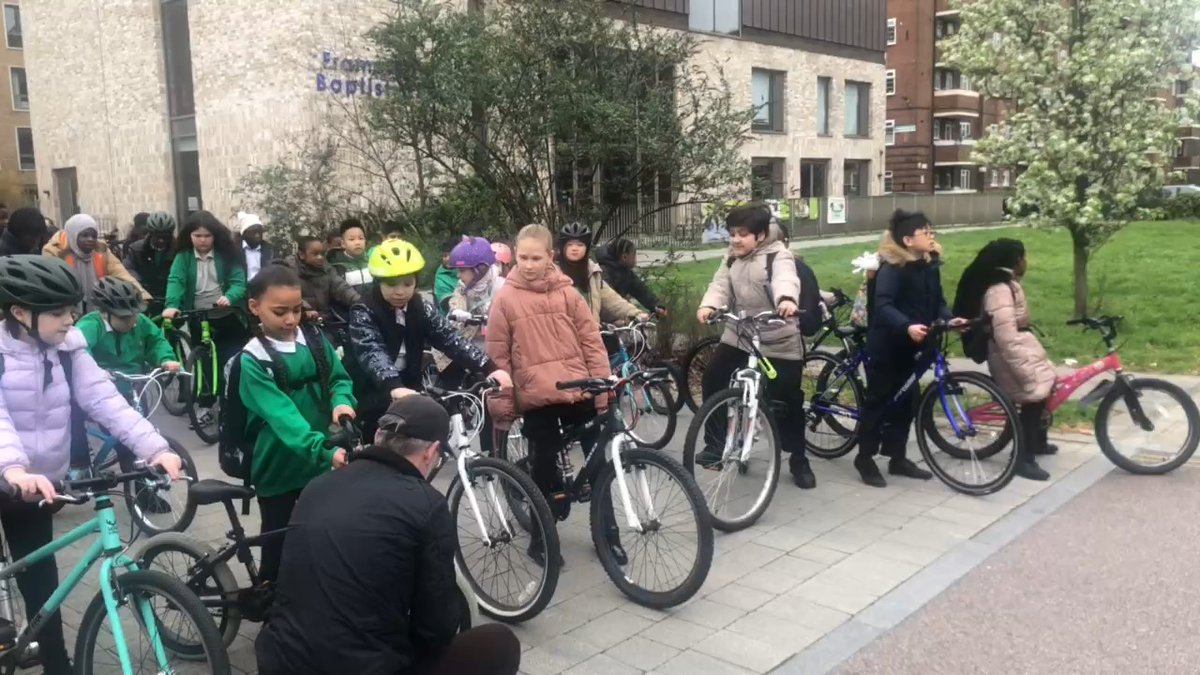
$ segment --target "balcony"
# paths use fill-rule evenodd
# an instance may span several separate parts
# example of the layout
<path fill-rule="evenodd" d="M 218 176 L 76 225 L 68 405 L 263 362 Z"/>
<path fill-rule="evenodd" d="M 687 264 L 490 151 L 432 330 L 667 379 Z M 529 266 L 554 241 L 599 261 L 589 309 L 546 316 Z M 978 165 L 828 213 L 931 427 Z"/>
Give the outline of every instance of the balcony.
<path fill-rule="evenodd" d="M 1178 170 L 1196 169 L 1200 169 L 1200 155 L 1182 155 L 1176 157 L 1174 161 L 1174 168 Z"/>
<path fill-rule="evenodd" d="M 1185 141 L 1192 139 L 1200 139 L 1200 125 L 1188 123 L 1189 124 L 1180 124 L 1178 131 L 1178 138 Z"/>
<path fill-rule="evenodd" d="M 962 89 L 944 89 L 934 91 L 933 111 L 934 117 L 953 117 L 957 116 L 979 118 L 980 97 L 978 92 Z"/>
<path fill-rule="evenodd" d="M 974 142 L 970 141 L 963 142 L 951 141 L 934 141 L 934 161 L 936 166 L 971 166 L 976 164 L 971 158 Z"/>

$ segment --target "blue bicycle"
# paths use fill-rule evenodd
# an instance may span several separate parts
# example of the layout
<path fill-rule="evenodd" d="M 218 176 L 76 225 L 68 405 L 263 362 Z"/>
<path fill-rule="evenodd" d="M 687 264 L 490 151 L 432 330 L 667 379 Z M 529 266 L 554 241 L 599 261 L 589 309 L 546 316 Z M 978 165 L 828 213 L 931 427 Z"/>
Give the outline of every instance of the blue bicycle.
<path fill-rule="evenodd" d="M 636 321 L 626 326 L 606 325 L 600 333 L 604 336 L 611 336 L 617 345 L 617 351 L 610 355 L 610 368 L 615 375 L 630 382 L 626 386 L 625 395 L 620 398 L 621 411 L 628 428 L 627 433 L 642 446 L 658 449 L 665 447 L 673 437 L 677 423 L 678 406 L 670 385 L 675 382 L 673 374 L 670 381 L 660 379 L 646 382 L 632 376 L 643 369 L 641 359 L 649 344 L 645 331 L 656 324 L 649 321 Z"/>

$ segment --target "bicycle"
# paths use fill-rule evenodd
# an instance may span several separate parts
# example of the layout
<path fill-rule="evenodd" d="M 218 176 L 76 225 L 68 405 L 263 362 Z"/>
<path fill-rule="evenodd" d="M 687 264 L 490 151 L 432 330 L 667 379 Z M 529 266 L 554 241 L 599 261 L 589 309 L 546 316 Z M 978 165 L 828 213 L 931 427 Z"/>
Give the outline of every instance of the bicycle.
<path fill-rule="evenodd" d="M 857 410 L 865 399 L 865 387 L 862 378 L 868 358 L 866 351 L 866 328 L 857 326 L 834 326 L 831 333 L 841 340 L 843 348 L 837 352 L 811 351 L 805 357 L 802 384 L 805 394 L 806 430 L 805 439 L 806 449 L 815 456 L 830 459 L 838 458 L 850 452 L 857 443 L 858 416 L 832 414 L 829 410 Z"/>
<path fill-rule="evenodd" d="M 187 374 L 180 374 L 171 376 L 162 387 L 162 405 L 172 416 L 181 416 L 187 413 L 187 386 L 182 384 Z M 159 316 L 152 320 L 160 326 L 166 339 L 175 354 L 175 361 L 181 364 L 186 363 L 191 350 L 190 340 L 187 334 L 175 326 L 174 319 L 170 319 Z M 161 299 L 156 299 L 160 304 L 165 302 Z"/>
<path fill-rule="evenodd" d="M 622 411 L 632 439 L 649 448 L 661 449 L 669 443 L 675 431 L 678 407 L 672 395 L 669 381 L 655 381 L 636 387 L 631 383 L 621 400 L 627 407 Z M 655 326 L 651 321 L 637 321 L 627 326 L 605 325 L 600 334 L 614 337 L 618 346 L 616 354 L 610 354 L 610 367 L 613 373 L 628 380 L 632 374 L 642 369 L 639 360 L 646 351 L 647 341 L 643 329 Z M 635 351 L 630 352 L 626 345 L 627 341 Z"/>
<path fill-rule="evenodd" d="M 1181 388 L 1164 380 L 1153 378 L 1135 378 L 1124 372 L 1116 342 L 1118 326 L 1123 319 L 1120 315 L 1076 319 L 1066 322 L 1070 326 L 1082 326 L 1084 330 L 1098 330 L 1106 347 L 1106 356 L 1067 375 L 1058 378 L 1046 408 L 1051 413 L 1066 404 L 1075 391 L 1092 379 L 1110 372 L 1115 376 L 1113 380 L 1104 380 L 1078 402 L 1084 409 L 1098 403 L 1094 426 L 1095 436 L 1102 452 L 1113 464 L 1130 473 L 1152 475 L 1170 472 L 1190 459 L 1200 443 L 1200 413 L 1194 400 Z M 972 422 L 992 428 L 993 439 L 976 452 L 982 457 L 990 456 L 1012 440 L 1014 428 L 989 404 L 971 407 L 967 412 Z M 1120 433 L 1135 433 L 1139 431 L 1146 435 L 1141 443 L 1133 443 L 1135 454 L 1127 455 L 1117 447 L 1121 439 L 1114 440 Z M 947 440 L 939 427 L 933 424 L 931 438 L 940 449 L 956 458 L 963 452 Z M 1154 437 L 1172 445 L 1177 438 L 1180 444 L 1174 449 L 1150 446 L 1149 440 L 1154 431 L 1171 432 Z M 1154 403 L 1151 394 L 1158 394 L 1179 406 L 1179 412 L 1171 415 L 1162 401 Z M 1125 418 L 1114 423 L 1112 415 Z M 1152 420 L 1151 412 L 1158 412 Z"/>
<path fill-rule="evenodd" d="M 286 533 L 287 527 L 254 535 L 247 535 L 239 517 L 234 501 L 246 503 L 256 497 L 256 491 L 249 486 L 237 485 L 215 479 L 206 479 L 193 485 L 192 498 L 200 506 L 222 504 L 230 524 L 226 537 L 227 543 L 218 549 L 182 533 L 170 532 L 159 534 L 145 541 L 132 556 L 142 567 L 159 569 L 180 580 L 196 595 L 216 626 L 224 644 L 229 647 L 236 638 L 243 621 L 259 623 L 265 620 L 274 599 L 275 587 L 261 580 L 253 550 Z M 340 431 L 327 440 L 327 445 L 350 448 L 354 452 L 361 448 L 361 439 L 347 419 L 342 419 Z M 464 607 L 462 631 L 480 623 L 475 604 L 470 601 L 469 588 L 461 577 L 457 579 Z M 180 639 L 175 646 L 182 658 L 195 658 L 201 654 L 201 644 L 186 644 Z M 235 559 L 243 566 L 246 585 L 241 584 L 229 564 Z"/>
<path fill-rule="evenodd" d="M 212 309 L 181 311 L 176 320 L 198 319 L 200 332 L 199 341 L 192 345 L 183 369 L 190 373 L 187 393 L 184 397 L 187 413 L 192 427 L 202 441 L 209 445 L 219 441 L 218 423 L 220 415 L 220 385 L 223 367 L 213 337 L 210 315 L 217 311 L 236 311 L 229 308 L 214 308 Z"/>
<path fill-rule="evenodd" d="M 619 398 L 626 395 L 627 385 L 664 380 L 672 376 L 668 369 L 637 371 L 628 378 L 590 378 L 556 383 L 559 390 L 580 390 L 593 396 L 614 395 L 605 412 L 585 423 L 564 428 L 565 442 L 557 460 L 563 487 L 550 497 L 557 502 L 590 503 L 590 525 L 592 540 L 604 571 L 623 594 L 642 606 L 663 610 L 685 602 L 695 595 L 707 577 L 712 564 L 713 548 L 712 526 L 701 492 L 695 481 L 678 462 L 659 450 L 638 446 L 628 433 Z M 569 448 L 598 429 L 599 435 L 594 448 L 584 448 L 585 463 L 574 476 Z M 690 563 L 675 552 L 683 545 L 688 551 Z M 655 560 L 664 564 L 670 569 L 647 569 Z M 529 456 L 517 464 L 523 469 L 529 469 Z M 659 494 L 652 495 L 652 485 Z"/>
<path fill-rule="evenodd" d="M 199 478 L 195 463 L 189 452 L 177 440 L 163 434 L 172 452 L 181 457 L 183 474 L 187 478 L 181 486 L 170 485 L 165 488 L 168 498 L 162 496 L 164 489 L 157 489 L 154 483 L 136 483 L 132 481 L 124 483 L 126 505 L 134 523 L 146 534 L 186 530 L 194 518 L 196 505 L 190 500 L 188 486 Z M 111 471 L 119 465 L 122 470 L 128 471 L 132 463 L 131 455 L 116 437 L 99 425 L 88 422 L 87 427 L 88 443 L 92 446 L 91 467 L 93 474 Z M 166 396 L 161 389 L 161 378 L 177 375 L 160 367 L 145 375 L 128 375 L 115 371 L 109 372 L 114 378 L 128 382 L 135 390 L 130 404 L 137 413 L 148 420 Z M 158 396 L 153 405 L 146 407 L 147 394 L 153 399 L 154 387 L 158 387 Z M 182 371 L 178 375 L 188 375 Z"/>
<path fill-rule="evenodd" d="M 200 601 L 180 582 L 159 571 L 141 569 L 133 559 L 126 556 L 109 493 L 120 483 L 150 481 L 163 487 L 170 480 L 156 469 L 142 468 L 130 472 L 55 482 L 56 503 L 82 504 L 94 499 L 96 516 L 21 559 L 10 563 L 5 559 L 0 574 L 8 598 L 13 598 L 12 580 L 31 565 L 91 536 L 93 542 L 32 621 L 18 628 L 20 619 L 9 601 L 3 608 L 13 613 L 0 619 L 0 670 L 11 674 L 28 656 L 28 651 L 47 617 L 60 609 L 66 597 L 78 587 L 94 564 L 101 561 L 97 581 L 100 589 L 81 617 L 74 652 L 74 667 L 79 673 L 122 672 L 127 674 L 145 669 L 161 673 L 231 673 L 226 647 Z M 181 621 L 187 621 L 205 664 L 195 669 L 180 670 L 172 657 L 178 657 L 170 633 L 181 628 Z M 16 489 L 0 480 L 0 492 L 10 499 L 16 499 Z M 130 652 L 135 636 L 138 644 L 149 649 L 133 659 Z M 106 623 L 112 639 L 99 637 Z M 177 614 L 175 621 L 163 621 L 163 614 Z"/>
<path fill-rule="evenodd" d="M 735 532 L 753 525 L 765 511 L 774 495 L 780 470 L 781 440 L 773 411 L 766 403 L 764 378 L 774 379 L 775 371 L 769 360 L 761 354 L 761 327 L 783 325 L 786 321 L 772 310 L 749 317 L 743 317 L 720 310 L 707 323 L 731 323 L 738 335 L 740 345 L 746 347 L 749 354 L 747 366 L 736 371 L 731 379 L 731 385 L 704 400 L 688 428 L 683 453 L 683 465 L 690 475 L 695 475 L 697 445 L 703 450 L 720 447 L 720 460 L 705 463 L 702 476 L 716 474 L 713 480 L 705 483 L 702 489 L 714 527 L 724 532 Z M 749 494 L 735 493 L 734 486 L 742 477 L 751 487 Z M 761 438 L 770 446 L 761 452 L 754 450 L 755 441 Z M 716 429 L 724 429 L 724 437 L 718 439 Z"/>

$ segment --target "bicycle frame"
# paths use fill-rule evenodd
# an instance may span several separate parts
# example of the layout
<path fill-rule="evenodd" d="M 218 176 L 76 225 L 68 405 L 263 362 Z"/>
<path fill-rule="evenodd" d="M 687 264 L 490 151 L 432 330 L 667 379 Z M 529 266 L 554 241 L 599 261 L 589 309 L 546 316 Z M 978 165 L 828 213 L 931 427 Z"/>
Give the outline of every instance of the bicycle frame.
<path fill-rule="evenodd" d="M 199 344 L 208 348 L 210 364 L 211 395 L 215 396 L 219 394 L 218 384 L 219 376 L 219 359 L 215 343 L 212 338 L 212 327 L 206 315 L 200 320 L 201 332 L 201 338 Z M 202 393 L 205 385 L 203 369 L 195 368 L 198 372 L 194 373 L 195 390 L 197 394 Z"/>
<path fill-rule="evenodd" d="M 1086 383 L 1097 376 L 1110 372 L 1117 373 L 1119 382 L 1123 372 L 1123 367 L 1118 353 L 1113 351 L 1101 359 L 1057 379 L 1054 389 L 1047 404 L 1047 410 L 1052 413 L 1069 400 L 1073 393 Z M 971 420 L 992 423 L 1003 423 L 1005 418 L 996 414 L 994 402 L 968 410 Z M 1095 401 L 1088 401 L 1093 397 L 1087 396 L 1081 403 L 1085 405 Z"/>
<path fill-rule="evenodd" d="M 132 668 L 124 633 L 117 611 L 117 599 L 114 592 L 114 567 L 122 567 L 132 571 L 138 569 L 137 563 L 122 553 L 124 547 L 119 536 L 119 528 L 111 500 L 107 495 L 100 494 L 95 497 L 96 516 L 35 551 L 0 570 L 0 579 L 9 580 L 58 552 L 91 535 L 97 535 L 96 539 L 19 636 L 16 645 L 1 657 L 0 661 L 22 654 L 36 636 L 46 619 L 60 608 L 69 594 L 78 586 L 96 561 L 101 559 L 98 580 L 122 670 L 125 675 L 132 675 Z M 143 624 L 150 637 L 161 672 L 170 672 L 166 652 L 163 646 L 150 602 L 142 597 L 136 600 Z"/>

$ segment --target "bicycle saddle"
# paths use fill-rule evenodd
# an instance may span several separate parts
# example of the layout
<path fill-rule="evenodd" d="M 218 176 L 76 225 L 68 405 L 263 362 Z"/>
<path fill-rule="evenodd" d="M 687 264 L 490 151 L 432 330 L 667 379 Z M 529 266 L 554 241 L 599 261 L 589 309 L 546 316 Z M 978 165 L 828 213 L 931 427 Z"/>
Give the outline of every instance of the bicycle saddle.
<path fill-rule="evenodd" d="M 867 333 L 868 329 L 865 327 L 854 325 L 842 325 L 835 328 L 834 334 L 841 338 L 847 338 L 861 336 Z"/>
<path fill-rule="evenodd" d="M 249 499 L 255 497 L 255 491 L 250 488 L 225 482 L 215 479 L 205 479 L 195 482 L 190 486 L 189 497 L 194 500 L 197 505 L 207 505 L 240 499 Z"/>

